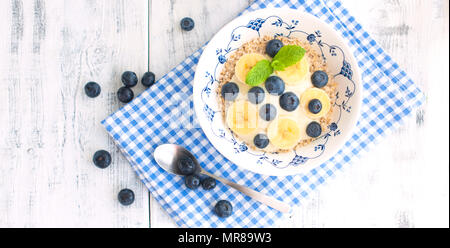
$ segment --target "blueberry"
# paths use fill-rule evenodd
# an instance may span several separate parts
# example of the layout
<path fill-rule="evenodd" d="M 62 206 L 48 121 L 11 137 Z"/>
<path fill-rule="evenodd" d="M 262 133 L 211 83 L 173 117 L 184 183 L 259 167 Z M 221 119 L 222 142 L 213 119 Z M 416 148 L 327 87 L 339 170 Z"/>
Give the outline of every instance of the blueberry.
<path fill-rule="evenodd" d="M 308 108 L 311 113 L 316 114 L 320 113 L 322 109 L 322 105 L 320 101 L 321 100 L 315 99 L 314 99 L 310 101 L 308 105 Z"/>
<path fill-rule="evenodd" d="M 317 122 L 311 122 L 307 127 L 306 131 L 307 135 L 313 138 L 316 138 L 320 136 L 322 132 L 322 130 L 321 125 Z"/>
<path fill-rule="evenodd" d="M 118 197 L 118 199 L 121 204 L 125 206 L 131 205 L 134 202 L 135 196 L 133 191 L 129 189 L 123 189 L 119 192 Z"/>
<path fill-rule="evenodd" d="M 265 93 L 263 89 L 264 88 L 258 87 L 254 87 L 250 89 L 248 93 L 248 99 L 251 103 L 255 104 L 259 104 L 263 102 L 265 98 Z"/>
<path fill-rule="evenodd" d="M 266 47 L 266 52 L 269 56 L 273 58 L 279 51 L 283 46 L 283 44 L 280 40 L 276 39 L 272 39 L 274 40 L 269 41 Z"/>
<path fill-rule="evenodd" d="M 198 175 L 194 174 L 193 175 L 189 175 L 185 177 L 185 184 L 188 188 L 193 189 L 197 189 L 200 185 L 200 177 Z"/>
<path fill-rule="evenodd" d="M 194 162 L 191 158 L 187 157 L 186 158 L 182 158 L 178 161 L 177 166 L 181 174 L 186 175 L 190 175 L 194 173 L 196 169 L 196 166 Z"/>
<path fill-rule="evenodd" d="M 84 87 L 86 95 L 91 98 L 95 98 L 96 97 L 100 94 L 101 90 L 101 89 L 100 85 L 95 82 L 88 82 Z"/>
<path fill-rule="evenodd" d="M 266 90 L 272 95 L 279 96 L 284 93 L 285 88 L 285 84 L 283 80 L 279 77 L 275 76 L 272 76 L 268 78 L 265 83 Z"/>
<path fill-rule="evenodd" d="M 234 101 L 237 97 L 239 93 L 239 88 L 237 84 L 233 82 L 228 82 L 222 86 L 221 94 L 223 98 L 227 101 Z"/>
<path fill-rule="evenodd" d="M 195 24 L 193 19 L 188 17 L 183 18 L 180 22 L 181 28 L 186 31 L 190 31 L 194 28 Z"/>
<path fill-rule="evenodd" d="M 277 110 L 275 106 L 271 104 L 265 104 L 260 108 L 260 112 L 259 113 L 261 118 L 267 121 L 271 121 L 275 119 L 277 114 Z"/>
<path fill-rule="evenodd" d="M 144 85 L 146 87 L 150 87 L 155 84 L 155 74 L 152 72 L 146 72 L 142 77 L 141 81 L 142 85 Z"/>
<path fill-rule="evenodd" d="M 299 105 L 299 99 L 296 94 L 295 94 L 292 92 L 286 92 L 288 93 L 284 93 L 280 98 L 279 101 L 281 108 L 289 112 L 296 110 Z"/>
<path fill-rule="evenodd" d="M 93 160 L 94 164 L 99 168 L 103 169 L 108 167 L 111 163 L 111 157 L 110 153 L 104 150 L 100 150 L 94 153 Z"/>
<path fill-rule="evenodd" d="M 211 190 L 215 188 L 216 186 L 216 180 L 214 178 L 210 177 L 207 177 L 203 179 L 201 183 L 202 184 L 202 188 L 205 190 Z"/>
<path fill-rule="evenodd" d="M 233 212 L 233 208 L 230 202 L 226 200 L 222 200 L 218 201 L 214 208 L 214 211 L 217 216 L 221 218 L 226 218 L 230 216 L 231 216 L 232 212 Z"/>
<path fill-rule="evenodd" d="M 311 77 L 311 80 L 313 85 L 318 88 L 322 88 L 326 86 L 328 82 L 328 74 L 323 71 L 315 71 Z"/>
<path fill-rule="evenodd" d="M 122 74 L 121 79 L 123 84 L 128 87 L 135 87 L 133 86 L 137 85 L 138 81 L 137 75 L 133 72 L 129 71 L 127 71 Z"/>
<path fill-rule="evenodd" d="M 264 134 L 259 134 L 255 136 L 253 142 L 254 140 L 254 145 L 258 148 L 262 149 L 266 148 L 269 144 L 269 140 L 267 136 Z"/>
<path fill-rule="evenodd" d="M 122 87 L 118 90 L 117 95 L 120 102 L 127 103 L 131 101 L 134 97 L 134 93 L 133 92 L 130 88 L 126 87 Z"/>

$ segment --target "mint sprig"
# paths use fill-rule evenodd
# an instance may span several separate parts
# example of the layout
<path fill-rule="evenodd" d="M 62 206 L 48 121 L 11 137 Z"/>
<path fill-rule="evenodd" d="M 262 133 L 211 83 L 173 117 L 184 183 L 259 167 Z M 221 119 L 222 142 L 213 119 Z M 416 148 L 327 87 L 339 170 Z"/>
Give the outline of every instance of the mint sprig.
<path fill-rule="evenodd" d="M 271 64 L 272 68 L 276 71 L 284 71 L 285 67 L 286 69 L 285 65 L 278 60 L 273 60 Z"/>
<path fill-rule="evenodd" d="M 267 78 L 273 73 L 273 69 L 269 60 L 261 60 L 249 71 L 246 77 L 246 84 L 250 85 L 251 86 L 257 86 L 266 81 Z"/>
<path fill-rule="evenodd" d="M 279 52 L 275 55 L 271 64 L 274 70 L 279 71 L 284 71 L 284 69 L 297 63 L 302 60 L 302 59 L 306 53 L 305 49 L 299 46 L 295 45 L 286 45 L 281 48 Z"/>
<path fill-rule="evenodd" d="M 284 71 L 288 67 L 293 65 L 301 61 L 306 53 L 305 49 L 299 46 L 295 45 L 287 45 L 282 47 L 278 53 L 275 56 L 271 62 L 268 60 L 262 60 L 257 63 L 248 73 L 246 77 L 246 84 L 253 86 L 257 86 L 266 81 L 266 80 L 274 71 Z"/>

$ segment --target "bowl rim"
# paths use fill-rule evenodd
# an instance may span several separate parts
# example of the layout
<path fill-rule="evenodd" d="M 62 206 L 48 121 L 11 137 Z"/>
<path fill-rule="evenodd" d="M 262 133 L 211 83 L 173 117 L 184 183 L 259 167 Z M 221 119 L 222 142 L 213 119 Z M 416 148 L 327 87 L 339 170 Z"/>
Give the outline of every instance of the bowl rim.
<path fill-rule="evenodd" d="M 205 52 L 212 48 L 213 41 L 217 39 L 222 33 L 230 27 L 234 27 L 240 20 L 245 19 L 252 20 L 252 16 L 259 14 L 263 15 L 267 13 L 271 15 L 275 14 L 282 15 L 286 11 L 302 16 L 313 19 L 326 29 L 332 32 L 338 43 L 342 44 L 344 49 L 349 56 L 347 58 L 352 66 L 354 81 L 356 86 L 354 95 L 358 96 L 352 105 L 352 115 L 349 116 L 351 125 L 346 126 L 348 129 L 335 144 L 337 144 L 328 148 L 329 154 L 310 164 L 301 166 L 303 168 L 299 169 L 294 172 L 284 169 L 274 168 L 278 173 L 275 174 L 267 171 L 258 171 L 242 166 L 234 161 L 234 159 L 216 145 L 210 133 L 206 131 L 207 125 L 199 121 L 198 122 L 204 134 L 215 149 L 231 162 L 241 169 L 250 171 L 257 174 L 271 176 L 287 176 L 300 174 L 316 167 L 326 162 L 341 150 L 353 135 L 360 117 L 361 117 L 362 95 L 362 77 L 361 70 L 352 50 L 347 41 L 329 24 L 310 13 L 301 10 L 284 7 L 267 7 L 267 8 L 251 11 L 235 18 L 226 24 L 218 31 L 214 35 L 204 48 L 198 62 L 195 73 L 193 83 L 193 100 L 194 114 L 197 120 L 201 120 L 198 116 L 201 111 L 199 100 L 195 98 L 200 86 L 197 82 L 200 77 L 198 70 L 208 59 Z"/>

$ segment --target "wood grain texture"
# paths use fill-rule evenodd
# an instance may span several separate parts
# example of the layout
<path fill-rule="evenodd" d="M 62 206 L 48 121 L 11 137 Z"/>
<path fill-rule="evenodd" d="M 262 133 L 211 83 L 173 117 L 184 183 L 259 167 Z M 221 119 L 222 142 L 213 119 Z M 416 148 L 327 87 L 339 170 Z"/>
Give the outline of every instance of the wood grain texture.
<path fill-rule="evenodd" d="M 412 118 L 408 119 L 402 127 L 373 148 L 370 152 L 334 180 L 328 182 L 328 185 L 314 195 L 310 204 L 297 220 L 308 218 L 309 210 L 318 214 L 306 226 L 341 226 L 410 227 L 448 226 L 448 101 L 444 103 L 443 99 L 448 99 L 448 83 L 440 83 L 448 81 L 448 1 L 358 1 L 352 0 L 343 2 L 367 30 L 406 71 L 424 91 L 427 97 L 426 102 Z"/>
<path fill-rule="evenodd" d="M 138 0 L 128 1 L 90 1 L 12 0 L 0 2 L 2 18 L 0 29 L 3 36 L 0 51 L 2 73 L 0 89 L 1 123 L 0 158 L 0 226 L 15 227 L 67 227 L 72 226 L 95 227 L 149 227 L 148 192 L 139 181 L 130 167 L 101 126 L 100 121 L 119 107 L 115 92 L 121 86 L 120 73 L 130 68 L 141 74 L 147 69 L 147 24 L 147 2 Z M 113 164 L 108 168 L 102 171 L 92 164 L 92 155 L 98 148 L 112 152 Z M 129 207 L 121 207 L 117 200 L 117 193 L 124 187 L 131 188 L 136 194 L 136 203 Z M 99 98 L 91 99 L 84 94 L 84 83 L 95 80 L 103 87 Z"/>
<path fill-rule="evenodd" d="M 150 199 L 147 191 L 98 122 L 120 107 L 115 93 L 120 86 L 120 74 L 126 70 L 134 70 L 140 75 L 149 68 L 160 77 L 205 43 L 225 24 L 230 21 L 249 4 L 251 0 L 60 0 L 0 0 L 0 32 L 3 38 L 0 42 L 0 179 L 0 227 L 175 227 L 174 223 L 154 199 Z M 449 127 L 449 57 L 449 4 L 447 0 L 341 0 L 355 17 L 424 90 L 427 97 L 426 103 L 398 130 L 371 149 L 370 153 L 365 155 L 311 195 L 281 226 L 286 227 L 449 227 L 448 131 Z M 111 151 L 114 163 L 105 170 L 97 169 L 91 162 L 93 153 L 100 148 Z M 136 203 L 124 208 L 116 201 L 118 190 L 130 187 L 136 194 Z M 91 99 L 84 94 L 83 85 L 90 80 L 99 82 L 103 90 L 99 98 Z M 195 19 L 196 27 L 192 32 L 183 32 L 178 23 L 185 15 Z M 140 85 L 134 88 L 136 95 L 144 89 Z"/>

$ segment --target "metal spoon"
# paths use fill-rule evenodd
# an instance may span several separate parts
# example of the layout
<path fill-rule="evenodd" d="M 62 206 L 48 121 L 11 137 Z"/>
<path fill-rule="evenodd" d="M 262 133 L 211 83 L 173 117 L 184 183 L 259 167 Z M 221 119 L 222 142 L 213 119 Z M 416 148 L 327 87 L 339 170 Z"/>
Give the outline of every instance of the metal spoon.
<path fill-rule="evenodd" d="M 191 158 L 194 162 L 196 166 L 196 170 L 195 173 L 206 175 L 215 179 L 251 197 L 256 200 L 273 208 L 281 212 L 286 213 L 290 211 L 290 206 L 283 202 L 251 189 L 214 175 L 204 170 L 200 165 L 195 157 L 187 150 L 184 147 L 172 144 L 165 144 L 157 147 L 154 152 L 153 156 L 161 168 L 170 173 L 178 175 L 182 175 L 178 168 L 177 163 L 176 163 L 180 158 L 187 157 Z"/>

